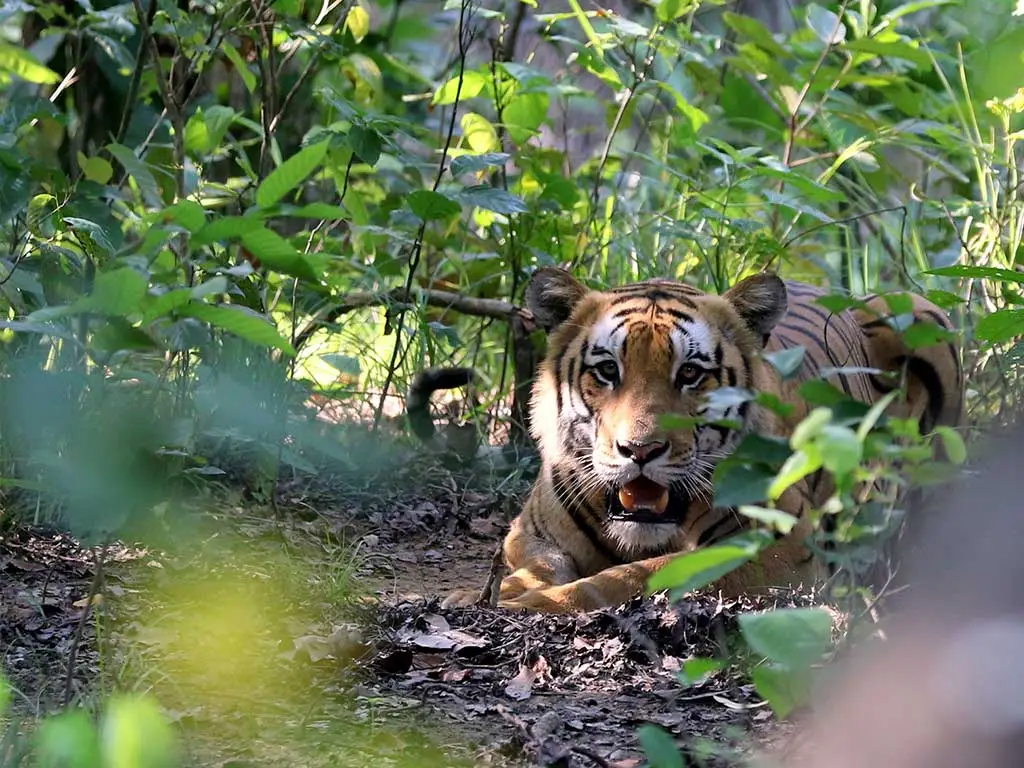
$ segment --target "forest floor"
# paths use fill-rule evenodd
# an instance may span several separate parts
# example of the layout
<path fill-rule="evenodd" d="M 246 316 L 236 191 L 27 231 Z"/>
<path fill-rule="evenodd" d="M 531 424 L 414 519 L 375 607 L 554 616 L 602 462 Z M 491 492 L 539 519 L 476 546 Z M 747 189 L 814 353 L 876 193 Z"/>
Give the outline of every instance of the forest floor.
<path fill-rule="evenodd" d="M 106 547 L 101 592 L 84 618 L 95 571 L 94 555 L 62 534 L 18 527 L 0 534 L 0 663 L 16 690 L 15 714 L 28 729 L 41 714 L 55 711 L 68 696 L 94 707 L 113 691 L 152 692 L 183 735 L 187 764 L 199 766 L 366 765 L 549 765 L 630 768 L 644 763 L 637 730 L 647 722 L 663 727 L 696 765 L 737 766 L 753 749 L 786 750 L 795 726 L 778 722 L 736 671 L 724 671 L 692 686 L 679 681 L 687 659 L 714 656 L 734 636 L 736 614 L 794 600 L 726 603 L 709 594 L 673 606 L 663 597 L 637 600 L 621 608 L 577 617 L 526 615 L 482 608 L 440 610 L 440 600 L 451 588 L 484 585 L 495 549 L 528 486 L 521 480 L 500 484 L 457 476 L 432 463 L 391 464 L 386 477 L 357 484 L 329 477 L 282 485 L 276 510 L 234 490 L 189 502 L 160 549 Z"/>

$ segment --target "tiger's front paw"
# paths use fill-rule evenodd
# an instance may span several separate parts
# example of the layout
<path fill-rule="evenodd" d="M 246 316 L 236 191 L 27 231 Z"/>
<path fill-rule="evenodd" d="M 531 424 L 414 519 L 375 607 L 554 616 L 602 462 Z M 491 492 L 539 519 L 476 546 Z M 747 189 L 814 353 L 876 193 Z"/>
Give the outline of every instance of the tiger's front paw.
<path fill-rule="evenodd" d="M 442 609 L 474 606 L 480 603 L 481 594 L 481 590 L 477 589 L 457 589 L 448 595 L 441 604 Z"/>
<path fill-rule="evenodd" d="M 504 598 L 500 600 L 498 606 L 503 609 L 558 614 L 575 613 L 590 610 L 602 606 L 585 604 L 581 604 L 580 596 L 573 584 L 532 589 L 509 599 Z"/>

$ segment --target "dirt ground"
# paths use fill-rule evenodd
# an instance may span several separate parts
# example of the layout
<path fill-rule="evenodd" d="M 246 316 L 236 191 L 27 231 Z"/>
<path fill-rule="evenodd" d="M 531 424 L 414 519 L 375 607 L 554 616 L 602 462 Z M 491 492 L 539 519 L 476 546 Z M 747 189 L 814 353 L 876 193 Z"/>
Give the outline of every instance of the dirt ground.
<path fill-rule="evenodd" d="M 732 604 L 702 595 L 673 606 L 662 596 L 581 617 L 525 615 L 487 609 L 440 610 L 440 599 L 453 587 L 484 585 L 495 549 L 527 486 L 522 481 L 497 489 L 439 469 L 410 466 L 388 494 L 323 479 L 284 484 L 276 515 L 239 495 L 193 508 L 190 543 L 161 551 L 108 547 L 102 585 L 89 619 L 82 620 L 95 575 L 94 555 L 60 533 L 11 528 L 0 536 L 0 660 L 16 691 L 16 714 L 26 719 L 57 709 L 66 698 L 89 704 L 118 689 L 154 693 L 184 736 L 189 764 L 206 766 L 291 765 L 491 765 L 632 766 L 644 763 L 637 729 L 650 722 L 670 733 L 693 765 L 736 766 L 757 746 L 781 750 L 788 742 L 793 726 L 779 723 L 734 669 L 692 685 L 679 681 L 687 659 L 717 655 L 734 638 L 736 613 L 794 602 L 792 597 Z"/>

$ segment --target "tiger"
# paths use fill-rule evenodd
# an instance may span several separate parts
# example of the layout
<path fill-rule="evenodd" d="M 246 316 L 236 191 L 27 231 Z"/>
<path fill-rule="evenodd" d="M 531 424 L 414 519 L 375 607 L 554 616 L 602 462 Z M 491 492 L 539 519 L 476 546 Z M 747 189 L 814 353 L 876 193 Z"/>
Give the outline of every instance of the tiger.
<path fill-rule="evenodd" d="M 650 576 L 675 557 L 722 541 L 755 525 L 749 517 L 713 505 L 713 470 L 750 433 L 788 437 L 811 408 L 796 391 L 809 378 L 824 378 L 852 398 L 871 405 L 899 386 L 904 393 L 889 404 L 887 414 L 917 420 L 923 435 L 940 425 L 959 426 L 965 408 L 963 371 L 951 321 L 941 308 L 920 295 L 911 295 L 913 320 L 944 328 L 933 345 L 911 350 L 886 319 L 891 313 L 883 296 L 872 295 L 850 308 L 834 312 L 817 302 L 825 290 L 764 272 L 747 277 L 720 295 L 707 293 L 680 281 L 656 279 L 592 291 L 563 269 L 544 267 L 535 271 L 524 292 L 527 308 L 548 338 L 547 353 L 538 370 L 531 395 L 530 428 L 542 458 L 539 476 L 503 541 L 503 557 L 509 572 L 500 583 L 498 607 L 549 613 L 577 613 L 617 606 L 643 593 Z M 763 593 L 773 588 L 810 586 L 827 576 L 826 566 L 806 546 L 812 526 L 808 509 L 821 507 L 835 490 L 820 471 L 790 486 L 776 502 L 777 508 L 794 516 L 798 523 L 752 559 L 710 585 L 725 597 Z M 708 420 L 709 394 L 727 387 L 772 394 L 791 408 L 785 417 L 751 400 L 728 405 L 715 421 Z M 799 369 L 785 379 L 764 355 L 801 346 L 805 349 Z M 481 590 L 458 589 L 441 602 L 447 608 L 478 603 Z M 689 416 L 691 421 L 664 422 L 665 414 Z"/>

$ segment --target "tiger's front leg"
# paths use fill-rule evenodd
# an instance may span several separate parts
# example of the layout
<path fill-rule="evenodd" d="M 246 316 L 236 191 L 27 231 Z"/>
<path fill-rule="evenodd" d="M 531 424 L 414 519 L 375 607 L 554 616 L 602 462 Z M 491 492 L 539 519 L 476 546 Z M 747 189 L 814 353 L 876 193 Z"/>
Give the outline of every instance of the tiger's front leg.
<path fill-rule="evenodd" d="M 504 561 L 513 572 L 504 577 L 500 585 L 499 605 L 518 598 L 529 592 L 574 582 L 580 575 L 570 555 L 554 544 L 529 534 L 521 516 L 515 520 L 503 544 Z M 453 591 L 442 603 L 442 608 L 473 605 L 481 598 L 481 590 L 465 588 Z"/>
<path fill-rule="evenodd" d="M 538 611 L 548 613 L 579 613 L 617 606 L 643 593 L 650 576 L 679 554 L 675 553 L 650 558 L 608 568 L 592 576 L 577 579 L 565 584 L 538 587 L 521 593 L 509 599 L 502 598 L 499 602 L 499 607 L 517 610 Z"/>

